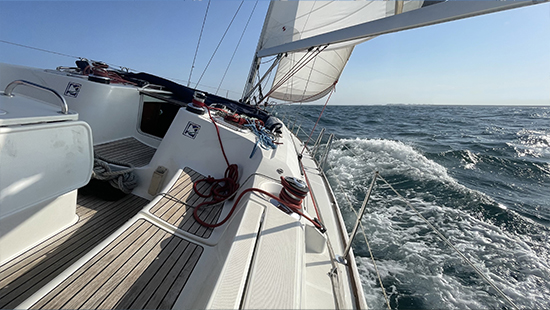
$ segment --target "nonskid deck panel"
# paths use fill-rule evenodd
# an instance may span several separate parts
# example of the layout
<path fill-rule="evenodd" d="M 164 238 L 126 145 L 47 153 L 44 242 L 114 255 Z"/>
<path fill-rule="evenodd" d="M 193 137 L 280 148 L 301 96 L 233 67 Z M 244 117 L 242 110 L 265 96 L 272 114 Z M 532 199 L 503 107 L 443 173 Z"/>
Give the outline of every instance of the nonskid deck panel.
<path fill-rule="evenodd" d="M 30 308 L 35 309 L 171 309 L 188 280 L 203 251 L 202 247 L 177 237 L 146 220 L 140 219 L 133 224 L 107 246 Z"/>
<path fill-rule="evenodd" d="M 196 181 L 204 178 L 204 176 L 187 167 L 184 168 L 175 184 L 171 188 L 166 195 L 151 208 L 150 212 L 155 216 L 183 231 L 185 231 L 203 238 L 209 238 L 213 229 L 202 226 L 195 219 L 193 215 L 194 207 L 205 201 L 211 199 L 201 197 L 194 192 L 193 183 Z M 199 218 L 210 224 L 217 222 L 222 209 L 221 203 L 209 206 L 204 206 L 199 211 Z M 202 193 L 209 193 L 211 186 L 206 182 L 201 182 L 197 188 Z"/>
<path fill-rule="evenodd" d="M 93 196 L 86 196 L 79 194 L 77 202 L 77 214 L 80 220 L 75 224 L 39 244 L 31 249 L 0 266 L 0 309 L 14 308 L 33 294 L 96 246 L 141 210 L 149 201 L 135 195 L 129 195 L 117 201 L 105 201 Z"/>
<path fill-rule="evenodd" d="M 130 137 L 94 146 L 94 151 L 96 154 L 109 161 L 116 161 L 131 164 L 136 167 L 142 167 L 148 165 L 156 151 L 156 149 L 142 143 L 133 137 Z"/>

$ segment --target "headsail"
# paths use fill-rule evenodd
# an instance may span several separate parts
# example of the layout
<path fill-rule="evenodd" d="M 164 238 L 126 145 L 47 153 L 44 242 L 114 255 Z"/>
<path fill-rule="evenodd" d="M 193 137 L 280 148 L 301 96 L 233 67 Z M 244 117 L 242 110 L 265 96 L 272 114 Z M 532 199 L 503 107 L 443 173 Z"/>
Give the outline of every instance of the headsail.
<path fill-rule="evenodd" d="M 259 52 L 266 49 L 283 44 L 296 41 L 393 15 L 400 11 L 406 11 L 418 8 L 422 5 L 422 1 L 293 1 L 279 1 L 272 3 L 259 45 Z M 310 61 L 306 63 L 308 52 L 299 52 L 289 53 L 281 59 L 273 84 L 278 87 L 271 93 L 270 97 L 287 101 L 298 102 L 305 102 L 319 99 L 331 91 L 342 72 L 356 44 L 370 39 L 370 37 L 329 46 Z M 293 69 L 292 76 L 288 76 Z M 297 66 L 301 67 L 297 70 Z"/>

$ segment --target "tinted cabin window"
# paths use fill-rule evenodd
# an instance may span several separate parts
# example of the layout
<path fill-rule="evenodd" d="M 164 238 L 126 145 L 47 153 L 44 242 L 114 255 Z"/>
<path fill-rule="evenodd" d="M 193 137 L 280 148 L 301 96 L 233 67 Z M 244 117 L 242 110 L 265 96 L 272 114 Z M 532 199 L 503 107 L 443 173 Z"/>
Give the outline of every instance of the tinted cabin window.
<path fill-rule="evenodd" d="M 173 103 L 175 102 L 169 102 L 160 98 L 154 97 L 147 95 L 143 95 L 143 108 L 140 128 L 142 132 L 161 138 L 163 138 L 175 117 L 179 109 L 184 104 Z"/>

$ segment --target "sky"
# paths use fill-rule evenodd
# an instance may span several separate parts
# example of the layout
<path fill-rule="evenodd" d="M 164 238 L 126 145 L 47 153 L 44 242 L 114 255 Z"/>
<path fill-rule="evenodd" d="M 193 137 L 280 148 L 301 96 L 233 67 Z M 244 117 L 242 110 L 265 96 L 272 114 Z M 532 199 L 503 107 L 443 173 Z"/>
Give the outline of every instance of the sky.
<path fill-rule="evenodd" d="M 61 66 L 74 66 L 75 57 L 83 57 L 165 77 L 187 85 L 192 68 L 190 86 L 195 87 L 200 78 L 199 88 L 235 99 L 240 98 L 268 7 L 268 1 L 249 1 L 211 0 L 196 59 L 195 54 L 208 1 L 0 1 L 0 62 L 51 69 Z M 339 81 L 329 105 L 396 104 L 550 105 L 550 2 L 536 5 L 377 37 L 356 47 Z M 239 6 L 240 10 L 206 71 L 207 65 Z M 5 43 L 8 42 L 63 54 L 54 54 Z M 237 49 L 236 45 L 250 16 L 250 22 Z M 229 61 L 235 51 L 234 59 L 228 69 Z M 325 103 L 323 99 L 315 103 Z"/>

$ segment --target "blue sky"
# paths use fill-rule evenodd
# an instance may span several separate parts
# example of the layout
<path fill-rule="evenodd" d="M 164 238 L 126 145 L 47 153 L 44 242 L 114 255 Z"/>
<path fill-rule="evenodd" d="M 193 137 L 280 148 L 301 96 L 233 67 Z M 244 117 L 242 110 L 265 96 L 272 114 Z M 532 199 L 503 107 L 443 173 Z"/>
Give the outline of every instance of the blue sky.
<path fill-rule="evenodd" d="M 400 103 L 425 104 L 497 104 L 550 105 L 550 3 L 537 5 L 378 37 L 356 47 L 331 99 L 330 104 L 377 104 Z M 0 1 L 0 40 L 105 62 L 155 74 L 187 83 L 207 3 L 202 1 Z M 220 94 L 238 98 L 242 91 L 268 6 L 268 1 L 259 1 L 233 62 L 221 86 Z M 211 3 L 190 86 L 195 86 L 213 52 L 241 2 L 215 0 Z M 200 83 L 206 91 L 215 92 L 255 3 L 246 0 Z M 47 68 L 74 65 L 74 59 L 0 43 L 0 62 Z"/>

